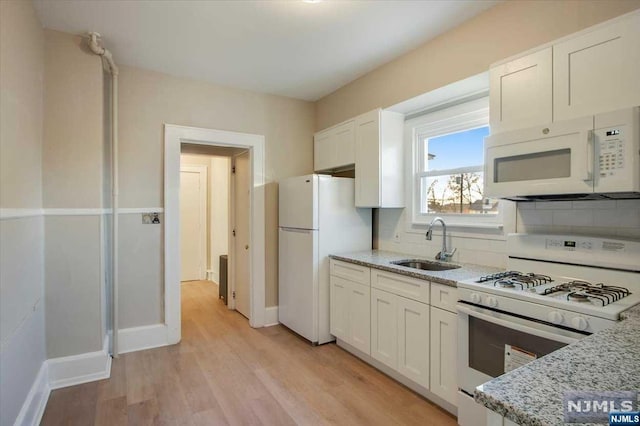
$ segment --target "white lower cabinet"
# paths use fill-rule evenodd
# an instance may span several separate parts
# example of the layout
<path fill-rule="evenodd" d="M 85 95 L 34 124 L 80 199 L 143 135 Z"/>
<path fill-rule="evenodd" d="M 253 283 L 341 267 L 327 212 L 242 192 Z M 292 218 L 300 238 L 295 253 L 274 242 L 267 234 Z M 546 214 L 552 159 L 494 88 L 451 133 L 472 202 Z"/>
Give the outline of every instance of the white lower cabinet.
<path fill-rule="evenodd" d="M 405 376 L 426 388 L 429 388 L 429 306 L 425 304 L 401 297 L 397 296 L 398 320 L 398 371 Z"/>
<path fill-rule="evenodd" d="M 431 367 L 430 390 L 435 394 L 452 404 L 456 405 L 458 397 L 456 362 L 457 358 L 457 314 L 431 306 L 430 327 Z"/>
<path fill-rule="evenodd" d="M 371 331 L 370 308 L 370 287 L 355 283 L 350 283 L 349 296 L 349 314 L 348 319 L 349 329 L 347 341 L 352 345 L 364 353 L 369 354 L 371 349 L 370 344 Z"/>
<path fill-rule="evenodd" d="M 398 296 L 373 288 L 371 291 L 371 356 L 375 359 L 392 368 L 397 370 L 398 362 L 398 325 L 397 302 Z"/>
<path fill-rule="evenodd" d="M 369 362 L 376 361 L 392 369 L 397 375 L 397 380 L 406 379 L 417 385 L 416 389 L 429 398 L 437 396 L 455 408 L 458 399 L 456 367 L 457 355 L 457 318 L 455 307 L 457 288 L 374 269 L 369 270 L 357 265 L 350 267 L 342 262 L 331 260 L 331 287 L 330 328 L 332 334 L 348 345 L 359 350 L 356 354 Z M 427 304 L 430 299 L 433 305 Z"/>
<path fill-rule="evenodd" d="M 371 293 L 372 343 L 372 357 L 397 371 L 406 377 L 425 388 L 429 388 L 429 305 L 412 300 L 374 288 Z"/>
<path fill-rule="evenodd" d="M 370 287 L 366 284 L 359 283 L 336 276 L 331 274 L 330 279 L 330 333 L 339 339 L 349 344 L 370 356 L 371 317 L 370 312 Z"/>
<path fill-rule="evenodd" d="M 351 285 L 349 281 L 339 277 L 331 276 L 330 279 L 330 333 L 337 338 L 347 341 L 348 332 L 348 327 L 350 311 L 349 306 L 349 289 Z"/>

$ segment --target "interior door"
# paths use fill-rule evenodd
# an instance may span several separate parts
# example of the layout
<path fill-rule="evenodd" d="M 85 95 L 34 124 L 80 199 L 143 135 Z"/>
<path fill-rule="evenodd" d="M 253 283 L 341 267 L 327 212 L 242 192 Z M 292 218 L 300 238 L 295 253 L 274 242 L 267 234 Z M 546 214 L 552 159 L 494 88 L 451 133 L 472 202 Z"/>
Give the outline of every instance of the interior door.
<path fill-rule="evenodd" d="M 206 206 L 203 210 L 203 200 L 206 204 L 206 180 L 198 168 L 190 167 L 181 167 L 180 176 L 180 242 L 181 264 L 181 281 L 199 280 L 204 278 L 206 242 L 206 220 L 205 216 Z"/>
<path fill-rule="evenodd" d="M 233 264 L 234 268 L 235 309 L 243 315 L 248 318 L 250 317 L 250 296 L 249 292 L 250 284 L 250 221 L 251 178 L 249 150 L 233 158 L 234 159 L 235 173 L 233 173 L 234 185 L 234 192 L 233 196 L 234 208 L 234 227 L 235 231 L 234 250 L 233 254 L 235 257 Z"/>

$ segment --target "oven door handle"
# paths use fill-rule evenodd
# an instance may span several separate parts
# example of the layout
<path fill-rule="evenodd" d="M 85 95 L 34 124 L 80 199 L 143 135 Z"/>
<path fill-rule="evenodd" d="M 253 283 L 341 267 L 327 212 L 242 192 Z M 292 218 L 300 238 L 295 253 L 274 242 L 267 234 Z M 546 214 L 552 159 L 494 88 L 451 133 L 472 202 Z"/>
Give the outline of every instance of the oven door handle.
<path fill-rule="evenodd" d="M 516 322 L 512 322 L 479 312 L 457 303 L 457 310 L 462 313 L 498 325 L 511 329 L 562 343 L 571 344 L 577 342 L 578 339 L 563 335 L 549 332 L 532 327 L 527 326 Z"/>

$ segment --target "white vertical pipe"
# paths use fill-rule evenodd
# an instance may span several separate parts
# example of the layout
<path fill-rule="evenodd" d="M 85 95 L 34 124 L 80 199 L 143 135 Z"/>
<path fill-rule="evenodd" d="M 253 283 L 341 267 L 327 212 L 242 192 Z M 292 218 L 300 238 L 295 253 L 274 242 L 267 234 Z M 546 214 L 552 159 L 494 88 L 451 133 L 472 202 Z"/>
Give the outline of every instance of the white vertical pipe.
<path fill-rule="evenodd" d="M 112 285 L 111 289 L 112 327 L 112 357 L 118 358 L 118 228 L 119 222 L 118 213 L 119 193 L 118 170 L 118 75 L 119 71 L 110 52 L 99 44 L 100 34 L 93 32 L 89 32 L 89 46 L 92 52 L 100 56 L 106 63 L 112 79 L 111 90 L 111 123 L 112 127 L 111 134 L 112 141 L 111 150 L 112 215 L 112 224 L 111 271 Z"/>
<path fill-rule="evenodd" d="M 112 275 L 112 356 L 118 358 L 118 283 L 119 282 L 118 275 L 118 244 L 119 214 L 118 215 L 119 201 L 118 158 L 118 73 L 112 71 L 112 139 L 111 160 L 112 182 Z"/>

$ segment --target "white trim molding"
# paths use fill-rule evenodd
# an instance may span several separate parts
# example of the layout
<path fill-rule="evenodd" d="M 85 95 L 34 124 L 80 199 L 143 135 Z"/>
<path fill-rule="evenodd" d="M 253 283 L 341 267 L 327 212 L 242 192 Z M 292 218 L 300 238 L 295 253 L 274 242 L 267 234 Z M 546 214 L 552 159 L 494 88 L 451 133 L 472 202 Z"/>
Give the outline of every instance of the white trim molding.
<path fill-rule="evenodd" d="M 155 348 L 169 345 L 168 338 L 168 330 L 165 324 L 150 325 L 123 329 L 118 330 L 119 350 L 119 354 Z"/>
<path fill-rule="evenodd" d="M 264 190 L 265 178 L 264 136 L 260 135 L 165 124 L 164 131 L 164 188 L 165 216 L 164 220 L 165 298 L 165 322 L 168 327 L 168 340 L 170 344 L 179 343 L 181 336 L 180 275 L 179 184 L 181 143 L 249 149 L 250 153 L 252 176 L 250 222 L 250 283 L 249 287 L 250 305 L 249 323 L 253 327 L 262 327 L 265 323 L 265 198 Z"/>
<path fill-rule="evenodd" d="M 49 383 L 48 372 L 48 362 L 43 362 L 17 417 L 13 426 L 34 426 L 39 425 L 45 410 L 46 406 L 51 390 Z"/>
<path fill-rule="evenodd" d="M 160 207 L 151 207 L 129 208 L 120 208 L 119 206 L 118 210 L 118 214 L 134 214 L 151 213 L 149 212 L 158 213 L 162 213 L 164 212 L 164 208 Z"/>
<path fill-rule="evenodd" d="M 46 361 L 47 365 L 49 385 L 52 390 L 65 387 L 94 381 L 109 378 L 112 359 L 108 352 L 109 344 L 108 336 L 104 336 L 103 349 L 99 351 L 64 357 L 50 359 Z"/>
<path fill-rule="evenodd" d="M 270 306 L 272 307 L 267 307 L 265 310 L 265 327 L 273 326 L 279 324 L 278 317 L 278 306 Z"/>
<path fill-rule="evenodd" d="M 36 217 L 43 215 L 43 209 L 39 208 L 32 209 L 28 208 L 0 208 L 0 220 L 17 219 L 21 218 Z"/>

